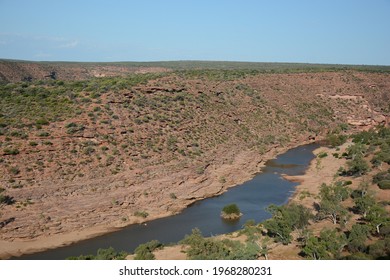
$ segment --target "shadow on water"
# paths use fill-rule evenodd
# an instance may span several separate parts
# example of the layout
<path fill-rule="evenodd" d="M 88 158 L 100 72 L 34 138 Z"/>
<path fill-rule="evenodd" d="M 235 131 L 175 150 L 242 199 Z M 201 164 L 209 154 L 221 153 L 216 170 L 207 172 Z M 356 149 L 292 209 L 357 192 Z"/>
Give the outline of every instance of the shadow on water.
<path fill-rule="evenodd" d="M 64 259 L 70 256 L 96 254 L 98 249 L 112 247 L 119 251 L 123 250 L 131 252 L 140 244 L 156 239 L 164 243 L 177 242 L 182 239 L 196 227 L 200 229 L 204 236 L 208 236 L 226 233 L 241 229 L 247 220 L 254 220 L 259 223 L 271 216 L 265 209 L 271 204 L 281 205 L 286 203 L 293 192 L 297 183 L 287 181 L 281 178 L 281 174 L 294 175 L 302 175 L 314 157 L 312 152 L 319 144 L 309 144 L 292 149 L 272 160 L 268 161 L 262 171 L 249 181 L 230 189 L 222 195 L 196 202 L 181 213 L 177 215 L 148 222 L 144 224 L 132 225 L 115 232 L 79 242 L 68 246 L 20 257 L 19 259 Z M 222 208 L 229 203 L 237 203 L 243 215 L 238 221 L 228 221 L 221 219 L 220 214 Z"/>

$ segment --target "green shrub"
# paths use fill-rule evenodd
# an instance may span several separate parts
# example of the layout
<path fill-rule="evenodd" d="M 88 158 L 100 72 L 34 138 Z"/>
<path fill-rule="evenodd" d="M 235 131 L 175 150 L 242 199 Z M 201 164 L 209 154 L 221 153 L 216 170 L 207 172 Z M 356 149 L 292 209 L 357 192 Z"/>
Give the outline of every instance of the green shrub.
<path fill-rule="evenodd" d="M 257 244 L 253 242 L 248 242 L 244 244 L 240 242 L 226 239 L 220 240 L 214 240 L 211 238 L 204 238 L 201 233 L 199 229 L 193 229 L 192 234 L 190 235 L 186 235 L 184 239 L 179 243 L 190 246 L 186 250 L 187 255 L 189 259 L 196 260 L 239 260 L 237 259 L 246 260 L 252 260 L 257 259 L 259 252 L 259 248 Z"/>
<path fill-rule="evenodd" d="M 139 245 L 135 250 L 135 255 L 134 259 L 137 260 L 154 260 L 155 258 L 153 251 L 157 249 L 161 249 L 163 246 L 164 245 L 157 240 L 153 240 L 146 243 Z"/>
<path fill-rule="evenodd" d="M 389 170 L 377 173 L 377 174 L 373 176 L 373 183 L 377 184 L 379 182 L 383 180 L 390 180 L 390 168 Z"/>
<path fill-rule="evenodd" d="M 20 173 L 20 169 L 19 168 L 14 166 L 15 167 L 11 167 L 9 170 L 11 174 L 12 173 L 14 175 L 18 175 Z"/>
<path fill-rule="evenodd" d="M 68 124 L 64 127 L 67 128 L 67 133 L 69 134 L 73 134 L 77 132 L 83 131 L 86 128 L 81 124 L 77 124 L 72 122 Z"/>
<path fill-rule="evenodd" d="M 50 136 L 50 133 L 48 132 L 43 132 L 45 131 L 38 133 L 38 136 L 41 137 L 46 137 Z"/>
<path fill-rule="evenodd" d="M 358 143 L 367 144 L 367 145 L 371 144 L 371 141 L 377 137 L 376 133 L 372 130 L 368 130 L 370 131 L 362 131 L 352 136 L 353 141 L 354 143 Z"/>
<path fill-rule="evenodd" d="M 5 156 L 6 155 L 15 155 L 19 154 L 19 150 L 15 148 L 7 148 L 3 150 Z"/>
<path fill-rule="evenodd" d="M 270 205 L 267 210 L 271 213 L 273 217 L 265 221 L 263 224 L 269 236 L 275 238 L 276 242 L 281 242 L 285 245 L 289 244 L 292 240 L 291 232 L 296 229 L 301 230 L 305 229 L 309 223 L 309 220 L 313 217 L 309 209 L 299 204 L 291 203 L 291 204 L 282 206 Z"/>
<path fill-rule="evenodd" d="M 368 164 L 366 160 L 364 160 L 363 156 L 355 156 L 352 160 L 348 161 L 347 164 L 349 166 L 349 170 L 348 170 L 346 175 L 353 176 L 360 176 L 366 174 L 370 169 Z"/>
<path fill-rule="evenodd" d="M 3 204 L 10 205 L 16 202 L 15 201 L 13 198 L 13 197 L 8 196 L 10 195 L 5 195 L 0 193 L 0 204 Z"/>
<path fill-rule="evenodd" d="M 114 248 L 111 247 L 106 249 L 99 248 L 96 255 L 81 255 L 77 257 L 70 257 L 66 259 L 70 260 L 124 260 L 128 253 L 124 251 L 118 252 L 116 252 Z"/>
<path fill-rule="evenodd" d="M 380 189 L 390 189 L 390 180 L 383 180 L 379 182 L 378 181 L 378 185 Z"/>
<path fill-rule="evenodd" d="M 36 120 L 36 125 L 39 126 L 45 125 L 49 125 L 49 121 L 48 121 L 45 119 L 41 119 L 43 118 Z"/>
<path fill-rule="evenodd" d="M 236 215 L 240 215 L 241 212 L 240 211 L 239 207 L 235 204 L 231 204 L 224 206 L 222 210 L 223 213 L 227 215 L 236 214 Z"/>
<path fill-rule="evenodd" d="M 329 155 L 325 152 L 320 152 L 322 153 L 319 153 L 317 157 L 319 158 L 323 158 L 328 156 Z"/>
<path fill-rule="evenodd" d="M 389 259 L 390 255 L 390 237 L 388 237 L 383 240 L 379 240 L 369 246 L 369 255 L 376 259 Z"/>
<path fill-rule="evenodd" d="M 31 141 L 30 140 L 29 145 L 33 147 L 38 145 L 38 143 L 34 141 Z"/>
<path fill-rule="evenodd" d="M 134 216 L 145 218 L 148 217 L 149 214 L 145 211 L 136 211 L 134 214 Z"/>
<path fill-rule="evenodd" d="M 341 145 L 345 143 L 347 139 L 347 136 L 343 135 L 335 134 L 328 134 L 325 140 L 327 144 L 331 146 L 332 147 L 336 147 Z"/>

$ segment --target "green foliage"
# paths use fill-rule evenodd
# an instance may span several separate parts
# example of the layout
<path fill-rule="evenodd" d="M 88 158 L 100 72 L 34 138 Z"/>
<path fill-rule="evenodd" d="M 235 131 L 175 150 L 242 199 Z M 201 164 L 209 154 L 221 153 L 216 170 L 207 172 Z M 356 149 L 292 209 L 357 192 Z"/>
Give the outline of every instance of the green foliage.
<path fill-rule="evenodd" d="M 327 200 L 331 200 L 339 202 L 346 200 L 349 196 L 351 191 L 346 185 L 344 182 L 340 181 L 336 182 L 336 183 L 328 185 L 324 183 L 321 185 L 320 190 L 320 195 L 321 199 Z"/>
<path fill-rule="evenodd" d="M 379 182 L 378 181 L 378 185 L 380 189 L 390 189 L 390 180 L 383 180 Z"/>
<path fill-rule="evenodd" d="M 372 160 L 372 161 L 375 165 L 379 165 L 382 162 L 386 162 L 384 163 L 390 164 L 390 148 L 385 147 L 387 148 L 385 149 L 383 149 L 377 153 L 376 154 Z"/>
<path fill-rule="evenodd" d="M 329 259 L 336 259 L 340 257 L 340 254 L 347 243 L 347 239 L 343 233 L 338 233 L 336 230 L 324 229 L 320 232 L 320 237 L 313 236 L 311 235 L 306 241 L 302 249 L 302 252 L 307 258 L 316 260 Z"/>
<path fill-rule="evenodd" d="M 369 170 L 370 172 L 370 168 L 366 160 L 361 156 L 357 156 L 352 159 L 353 160 L 347 161 L 347 164 L 349 168 L 346 172 L 346 175 L 351 176 L 360 176 L 366 174 Z"/>
<path fill-rule="evenodd" d="M 0 193 L 0 204 L 2 204 L 11 205 L 15 203 L 15 202 L 14 198 L 8 195 L 3 195 L 5 194 Z"/>
<path fill-rule="evenodd" d="M 155 259 L 155 257 L 153 253 L 153 251 L 157 249 L 161 249 L 163 246 L 164 245 L 157 240 L 153 240 L 146 243 L 139 245 L 135 250 L 135 255 L 134 259 L 137 260 L 151 260 Z"/>
<path fill-rule="evenodd" d="M 386 227 L 390 225 L 390 218 L 385 208 L 379 204 L 377 203 L 371 207 L 367 213 L 365 219 L 369 224 L 371 226 L 371 230 L 377 234 L 381 234 L 381 229 L 382 227 Z"/>
<path fill-rule="evenodd" d="M 349 251 L 353 253 L 358 252 L 365 252 L 367 247 L 365 243 L 369 235 L 370 230 L 368 226 L 363 224 L 354 224 L 349 234 L 348 239 L 348 247 Z"/>
<path fill-rule="evenodd" d="M 356 143 L 354 144 L 349 146 L 346 151 L 347 155 L 347 159 L 353 159 L 356 157 L 363 157 L 366 153 L 367 151 L 367 147 L 364 145 L 360 143 Z"/>
<path fill-rule="evenodd" d="M 149 216 L 149 214 L 145 211 L 136 211 L 134 214 L 134 216 L 145 218 Z"/>
<path fill-rule="evenodd" d="M 343 182 L 338 182 L 331 185 L 327 185 L 323 183 L 320 188 L 320 196 L 321 200 L 319 204 L 319 210 L 316 218 L 323 219 L 328 218 L 335 224 L 339 221 L 342 225 L 347 221 L 349 217 L 348 212 L 341 204 L 341 202 L 348 198 L 350 194 L 350 189 L 343 184 Z"/>
<path fill-rule="evenodd" d="M 319 158 L 323 158 L 328 156 L 329 155 L 325 152 L 322 152 L 318 154 L 317 157 Z"/>
<path fill-rule="evenodd" d="M 70 260 L 124 260 L 128 253 L 124 251 L 118 252 L 116 252 L 114 248 L 110 247 L 106 249 L 99 248 L 96 255 L 81 255 L 77 257 L 70 257 L 66 259 Z"/>
<path fill-rule="evenodd" d="M 390 237 L 386 237 L 386 238 L 382 240 L 378 240 L 378 241 L 374 243 L 369 246 L 369 255 L 373 257 L 375 259 L 390 259 Z"/>
<path fill-rule="evenodd" d="M 174 151 L 177 149 L 177 141 L 178 143 L 177 137 L 170 135 L 167 139 L 167 146 L 168 150 L 173 152 Z"/>
<path fill-rule="evenodd" d="M 75 134 L 75 133 L 83 131 L 85 129 L 84 125 L 80 124 L 77 124 L 72 122 L 70 123 L 69 123 L 64 127 L 67 128 L 67 133 L 70 134 Z"/>
<path fill-rule="evenodd" d="M 281 242 L 286 245 L 290 243 L 292 240 L 291 232 L 294 230 L 302 230 L 306 228 L 309 223 L 309 221 L 312 217 L 310 210 L 303 206 L 293 203 L 292 204 L 281 206 L 272 205 L 267 209 L 272 213 L 272 218 L 267 220 L 263 223 L 265 228 L 270 236 L 275 238 L 276 241 Z"/>
<path fill-rule="evenodd" d="M 222 210 L 223 213 L 228 215 L 232 214 L 236 214 L 239 215 L 241 213 L 239 207 L 235 204 L 230 204 L 225 206 L 224 206 Z"/>
<path fill-rule="evenodd" d="M 380 172 L 373 176 L 373 183 L 377 184 L 378 183 L 383 180 L 390 180 L 390 168 L 386 171 L 384 171 Z"/>
<path fill-rule="evenodd" d="M 328 145 L 332 147 L 336 147 L 341 145 L 345 143 L 347 139 L 347 137 L 346 135 L 342 135 L 333 133 L 327 135 L 325 140 Z"/>
<path fill-rule="evenodd" d="M 256 224 L 254 220 L 249 220 L 245 222 L 245 223 L 242 230 L 239 231 L 240 235 L 243 234 L 247 236 L 247 241 L 249 241 L 253 242 L 257 240 L 258 240 L 261 235 L 261 226 L 257 225 Z"/>
<path fill-rule="evenodd" d="M 362 131 L 355 134 L 352 137 L 354 143 L 359 143 L 363 144 L 370 145 L 372 141 L 376 139 L 377 135 L 375 131 L 371 129 L 372 130 L 366 131 Z"/>
<path fill-rule="evenodd" d="M 38 118 L 40 119 L 37 119 L 35 123 L 36 123 L 37 126 L 49 125 L 49 121 L 43 118 Z"/>
<path fill-rule="evenodd" d="M 367 214 L 376 203 L 375 199 L 372 195 L 366 194 L 368 195 L 363 195 L 354 199 L 355 203 L 355 208 L 359 214 L 361 214 L 364 218 L 368 215 Z"/>
<path fill-rule="evenodd" d="M 186 235 L 184 239 L 180 243 L 189 247 L 186 250 L 187 255 L 190 259 L 197 260 L 253 260 L 257 258 L 259 252 L 259 248 L 257 244 L 252 242 L 247 242 L 245 245 L 238 241 L 233 241 L 228 239 L 220 240 L 215 240 L 208 238 L 204 238 L 199 230 L 200 229 L 194 229 L 191 235 Z"/>
<path fill-rule="evenodd" d="M 49 121 L 54 121 L 72 116 L 76 106 L 73 101 L 67 96 L 65 87 L 54 84 L 52 85 L 24 84 L 22 83 L 15 83 L 2 86 L 0 84 L 0 116 L 3 115 L 5 123 L 12 125 L 33 123 L 38 127 L 49 124 Z"/>
<path fill-rule="evenodd" d="M 4 155 L 15 155 L 19 154 L 19 150 L 16 148 L 5 148 L 3 151 Z"/>

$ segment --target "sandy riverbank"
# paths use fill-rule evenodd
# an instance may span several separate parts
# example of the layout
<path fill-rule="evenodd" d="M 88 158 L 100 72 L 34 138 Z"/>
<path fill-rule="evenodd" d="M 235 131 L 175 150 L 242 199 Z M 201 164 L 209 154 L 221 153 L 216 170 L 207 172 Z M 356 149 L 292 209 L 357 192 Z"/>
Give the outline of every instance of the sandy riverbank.
<path fill-rule="evenodd" d="M 304 175 L 292 176 L 284 175 L 283 178 L 295 182 L 299 182 L 292 197 L 290 198 L 289 202 L 295 202 L 309 208 L 313 208 L 313 203 L 317 202 L 316 197 L 318 196 L 321 184 L 324 183 L 329 184 L 333 181 L 338 169 L 345 164 L 346 160 L 343 158 L 337 159 L 331 154 L 336 153 L 341 155 L 350 144 L 349 141 L 341 146 L 336 151 L 336 148 L 324 147 L 320 147 L 312 152 L 316 155 L 326 152 L 327 156 L 322 158 L 317 157 L 312 160 Z"/>

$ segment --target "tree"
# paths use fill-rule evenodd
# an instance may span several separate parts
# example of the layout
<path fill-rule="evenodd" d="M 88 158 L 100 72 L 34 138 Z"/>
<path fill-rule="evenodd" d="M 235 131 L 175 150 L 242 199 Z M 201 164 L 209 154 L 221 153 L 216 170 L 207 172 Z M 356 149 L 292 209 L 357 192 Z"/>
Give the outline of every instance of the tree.
<path fill-rule="evenodd" d="M 362 218 L 366 218 L 367 214 L 370 210 L 376 203 L 375 199 L 372 195 L 368 194 L 367 195 L 361 196 L 355 199 L 355 208 L 359 214 L 360 214 L 364 217 Z"/>
<path fill-rule="evenodd" d="M 264 256 L 265 260 L 268 260 L 268 254 L 270 249 L 269 246 L 270 239 L 267 237 L 265 237 L 261 242 L 259 241 L 256 242 L 260 250 L 259 249 L 260 256 Z"/>
<path fill-rule="evenodd" d="M 124 251 L 118 252 L 116 252 L 114 248 L 110 247 L 106 249 L 99 248 L 96 255 L 91 255 L 93 254 L 87 255 L 81 255 L 77 257 L 70 257 L 66 259 L 71 260 L 124 260 L 128 253 Z"/>
<path fill-rule="evenodd" d="M 240 242 L 227 239 L 219 240 L 214 240 L 211 238 L 204 238 L 199 230 L 200 229 L 194 229 L 191 235 L 186 235 L 184 239 L 180 243 L 188 246 L 186 252 L 189 258 L 195 260 L 229 260 L 240 259 L 244 260 L 255 259 L 259 256 L 259 249 L 258 245 L 254 242 L 250 241 L 243 244 Z"/>
<path fill-rule="evenodd" d="M 349 165 L 349 169 L 347 172 L 348 175 L 353 176 L 351 175 L 360 176 L 366 174 L 370 169 L 368 164 L 366 160 L 364 160 L 363 156 L 360 155 L 353 158 L 353 159 L 347 162 L 348 167 Z"/>
<path fill-rule="evenodd" d="M 348 198 L 350 193 L 350 189 L 348 187 L 344 186 L 342 182 L 338 182 L 331 185 L 327 185 L 323 183 L 320 188 L 320 196 L 321 200 L 319 204 L 320 209 L 319 210 L 318 217 L 321 219 L 328 218 L 335 224 L 338 222 L 342 223 L 346 223 L 349 217 L 348 212 L 341 204 L 341 202 Z"/>
<path fill-rule="evenodd" d="M 242 214 L 240 211 L 239 207 L 235 204 L 231 204 L 224 206 L 221 213 L 221 217 L 225 219 L 238 219 Z"/>
<path fill-rule="evenodd" d="M 382 240 L 379 240 L 369 246 L 369 255 L 376 259 L 380 259 L 381 258 L 386 259 L 390 259 L 390 237 L 388 237 Z"/>
<path fill-rule="evenodd" d="M 350 190 L 343 182 L 340 181 L 330 185 L 326 185 L 325 183 L 322 184 L 320 188 L 320 195 L 321 199 L 330 200 L 335 200 L 339 202 L 343 201 L 349 197 L 351 191 Z"/>
<path fill-rule="evenodd" d="M 345 223 L 348 218 L 348 212 L 340 203 L 340 202 L 333 200 L 322 200 L 320 203 L 320 208 L 318 217 L 321 219 L 328 218 L 335 224 L 338 222 L 342 223 L 343 222 Z"/>
<path fill-rule="evenodd" d="M 367 249 L 365 243 L 368 237 L 369 233 L 369 228 L 367 225 L 361 224 L 356 224 L 354 225 L 353 225 L 348 237 L 348 247 L 349 251 L 353 253 L 358 252 L 363 252 Z"/>
<path fill-rule="evenodd" d="M 313 217 L 309 209 L 303 206 L 292 203 L 292 204 L 281 206 L 272 205 L 268 207 L 268 211 L 270 211 L 273 216 L 272 218 L 264 222 L 264 226 L 267 230 L 268 234 L 273 237 L 278 241 L 286 245 L 290 243 L 292 238 L 290 233 L 294 230 L 302 230 L 308 226 L 309 220 Z"/>
<path fill-rule="evenodd" d="M 301 205 L 293 203 L 285 207 L 287 211 L 286 216 L 291 223 L 294 230 L 301 230 L 305 229 L 308 225 L 309 224 L 309 220 L 313 218 L 313 216 L 310 210 L 302 205 Z"/>
<path fill-rule="evenodd" d="M 347 151 L 347 158 L 349 159 L 353 159 L 357 157 L 361 157 L 365 155 L 367 149 L 366 146 L 360 143 L 355 143 L 355 144 L 348 147 L 346 153 Z"/>
<path fill-rule="evenodd" d="M 99 248 L 101 249 L 98 249 L 96 257 L 96 260 L 124 260 L 127 255 L 127 253 L 123 251 L 121 252 L 116 252 L 114 248 L 110 247 L 106 249 Z"/>
<path fill-rule="evenodd" d="M 302 251 L 308 258 L 317 260 L 324 259 L 336 259 L 340 257 L 341 252 L 347 243 L 346 237 L 343 233 L 339 234 L 336 230 L 325 229 L 320 232 L 320 236 L 316 237 L 312 235 L 307 239 L 306 243 L 302 249 Z"/>
<path fill-rule="evenodd" d="M 153 251 L 159 248 L 162 248 L 163 246 L 164 245 L 157 240 L 153 240 L 146 243 L 139 245 L 135 250 L 135 255 L 134 259 L 137 260 L 154 260 L 155 258 Z"/>
<path fill-rule="evenodd" d="M 271 219 L 267 220 L 264 222 L 264 226 L 267 230 L 268 236 L 269 234 L 272 238 L 273 236 L 277 242 L 282 242 L 282 244 L 286 245 L 290 243 L 292 239 L 291 235 L 292 229 L 290 225 L 284 220 L 271 218 Z"/>
<path fill-rule="evenodd" d="M 302 251 L 309 259 L 318 260 L 322 259 L 326 259 L 328 255 L 325 248 L 318 237 L 312 236 L 310 236 L 306 241 Z"/>
<path fill-rule="evenodd" d="M 371 207 L 369 211 L 368 211 L 365 219 L 366 219 L 377 234 L 381 234 L 380 229 L 382 226 L 389 225 L 390 223 L 390 219 L 388 214 L 385 208 L 377 203 Z"/>

